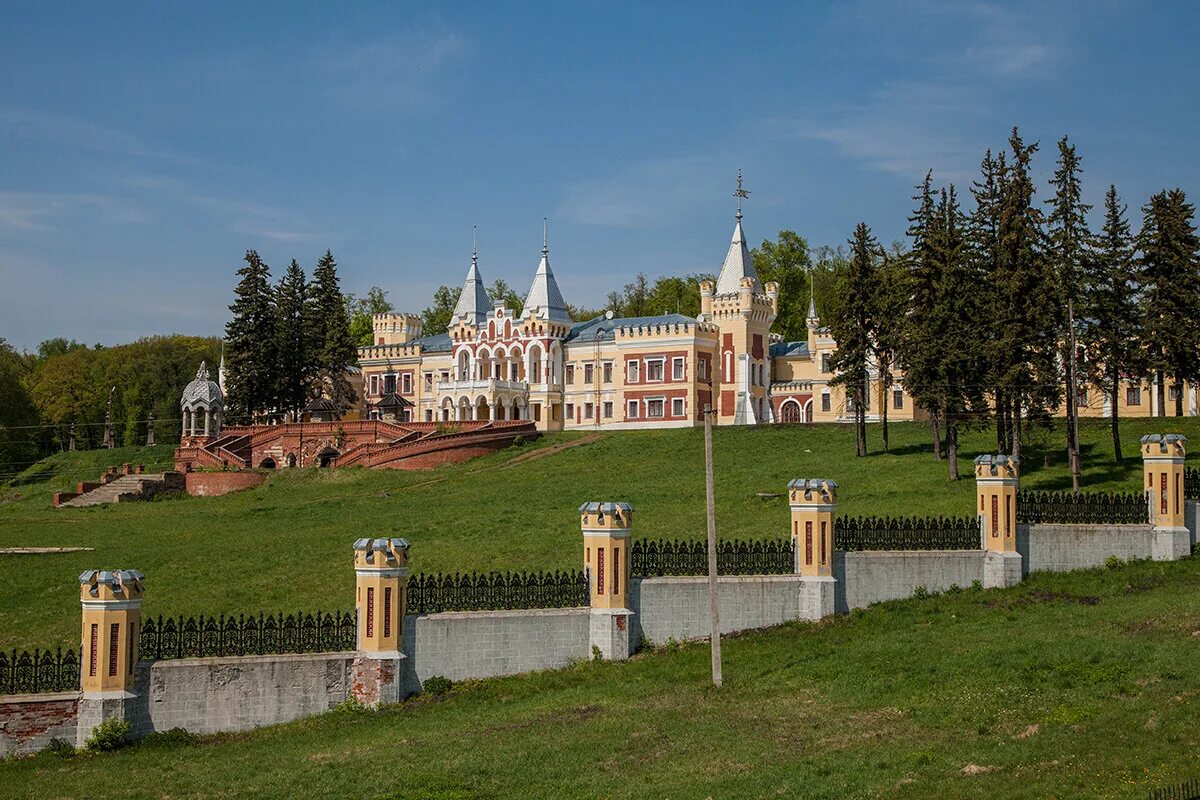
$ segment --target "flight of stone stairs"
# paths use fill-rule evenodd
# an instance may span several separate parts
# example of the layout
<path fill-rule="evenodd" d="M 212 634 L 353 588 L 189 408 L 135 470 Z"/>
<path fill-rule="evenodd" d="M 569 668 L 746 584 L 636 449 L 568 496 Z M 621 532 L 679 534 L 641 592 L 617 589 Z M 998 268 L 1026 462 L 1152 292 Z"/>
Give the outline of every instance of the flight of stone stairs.
<path fill-rule="evenodd" d="M 98 487 L 60 503 L 58 507 L 86 507 L 132 499 L 143 499 L 165 489 L 183 488 L 170 485 L 177 482 L 169 479 L 163 472 L 137 475 L 124 475 Z M 180 473 L 171 473 L 176 477 Z"/>

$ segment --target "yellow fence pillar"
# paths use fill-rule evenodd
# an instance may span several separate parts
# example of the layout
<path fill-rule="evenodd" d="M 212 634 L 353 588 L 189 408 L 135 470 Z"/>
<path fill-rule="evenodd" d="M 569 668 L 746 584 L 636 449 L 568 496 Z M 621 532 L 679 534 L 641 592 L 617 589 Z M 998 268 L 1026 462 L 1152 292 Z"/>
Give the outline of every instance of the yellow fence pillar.
<path fill-rule="evenodd" d="M 1154 528 L 1154 538 L 1152 546 L 1152 558 L 1156 560 L 1174 560 L 1187 556 L 1191 550 L 1191 535 L 1186 525 L 1184 479 L 1187 438 L 1180 434 L 1148 434 L 1140 439 L 1144 471 L 1144 483 L 1149 505 L 1149 519 Z"/>
<path fill-rule="evenodd" d="M 352 696 L 369 706 L 399 701 L 405 692 L 407 681 L 403 651 L 409 543 L 402 538 L 364 538 L 356 541 L 353 546 L 356 581 L 356 612 L 357 654 L 353 665 Z"/>
<path fill-rule="evenodd" d="M 79 709 L 77 744 L 83 746 L 96 725 L 110 718 L 131 719 L 135 695 L 144 575 L 136 570 L 87 570 L 79 576 L 82 619 L 80 684 L 82 692 Z"/>
<path fill-rule="evenodd" d="M 802 577 L 799 593 L 799 618 L 809 620 L 817 620 L 834 613 L 836 587 L 835 572 L 834 534 L 838 483 L 828 479 L 794 479 L 787 485 L 791 516 L 791 535 L 794 552 L 794 572 Z"/>
<path fill-rule="evenodd" d="M 630 608 L 629 594 L 631 590 L 630 547 L 633 507 L 627 502 L 587 502 L 578 507 L 584 548 L 584 569 L 588 579 L 589 603 L 591 608 L 590 641 L 593 655 L 610 660 L 625 660 L 631 651 L 629 621 L 633 613 Z"/>
<path fill-rule="evenodd" d="M 1016 456 L 984 454 L 974 460 L 977 489 L 977 510 L 982 548 L 985 552 L 982 584 L 987 588 L 1009 587 L 1021 581 L 1023 571 L 1023 560 L 1018 548 L 1017 495 L 1020 479 L 1019 460 Z"/>

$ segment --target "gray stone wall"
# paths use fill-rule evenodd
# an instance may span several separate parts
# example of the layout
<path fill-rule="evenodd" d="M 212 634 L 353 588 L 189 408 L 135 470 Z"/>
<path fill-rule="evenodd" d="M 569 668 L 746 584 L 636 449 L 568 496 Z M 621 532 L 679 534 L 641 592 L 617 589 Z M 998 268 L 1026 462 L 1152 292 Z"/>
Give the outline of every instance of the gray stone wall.
<path fill-rule="evenodd" d="M 632 612 L 632 646 L 635 650 L 645 638 L 659 645 L 671 637 L 677 640 L 705 638 L 709 635 L 707 576 L 672 577 L 632 578 L 629 597 Z M 722 633 L 775 625 L 798 619 L 800 614 L 800 593 L 803 579 L 796 575 L 769 575 L 765 576 L 720 576 L 718 585 L 719 613 Z"/>
<path fill-rule="evenodd" d="M 1197 522 L 1200 511 L 1200 502 L 1192 501 L 1185 501 L 1185 524 L 1189 531 L 1191 545 L 1194 548 L 1198 540 L 1198 526 Z"/>
<path fill-rule="evenodd" d="M 74 745 L 76 741 L 79 692 L 61 693 L 0 695 L 0 758 L 37 752 L 46 746 L 52 738 L 61 738 Z"/>
<path fill-rule="evenodd" d="M 1111 555 L 1123 560 L 1151 558 L 1154 539 L 1152 525 L 1115 525 L 1033 524 L 1018 526 L 1017 547 L 1022 556 L 1024 573 L 1043 571 L 1059 572 L 1101 566 Z"/>
<path fill-rule="evenodd" d="M 917 587 L 922 586 L 930 592 L 942 592 L 956 585 L 967 589 L 975 580 L 984 581 L 985 552 L 943 550 L 939 551 L 835 551 L 834 574 L 836 579 L 835 612 L 843 613 L 879 602 L 912 597 Z"/>
<path fill-rule="evenodd" d="M 410 691 L 418 690 L 422 682 L 435 675 L 455 680 L 490 677 L 565 666 L 575 661 L 590 657 L 590 608 L 573 609 L 541 609 L 502 611 L 450 612 L 406 617 L 403 648 L 408 657 L 406 664 Z"/>
<path fill-rule="evenodd" d="M 180 727 L 195 733 L 236 731 L 283 722 L 327 711 L 347 698 L 349 670 L 355 654 L 351 652 L 183 659 L 138 663 L 135 690 L 137 697 L 131 717 L 137 735 Z"/>

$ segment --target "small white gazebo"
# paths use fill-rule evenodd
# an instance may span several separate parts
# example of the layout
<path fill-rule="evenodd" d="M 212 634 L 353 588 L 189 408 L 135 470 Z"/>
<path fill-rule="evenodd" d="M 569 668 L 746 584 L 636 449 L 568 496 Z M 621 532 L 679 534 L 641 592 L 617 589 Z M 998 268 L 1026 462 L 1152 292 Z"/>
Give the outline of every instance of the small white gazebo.
<path fill-rule="evenodd" d="M 186 387 L 181 400 L 182 418 L 183 422 L 182 437 L 219 437 L 221 426 L 221 418 L 224 406 L 223 394 L 217 382 L 210 379 L 206 364 L 203 360 L 195 378 Z"/>

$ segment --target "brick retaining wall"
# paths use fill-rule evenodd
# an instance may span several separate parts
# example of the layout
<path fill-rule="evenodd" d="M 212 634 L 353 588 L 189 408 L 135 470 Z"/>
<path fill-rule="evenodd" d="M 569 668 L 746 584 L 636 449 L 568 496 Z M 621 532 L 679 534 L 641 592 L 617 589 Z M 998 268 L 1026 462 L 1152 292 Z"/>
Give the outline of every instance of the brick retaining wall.
<path fill-rule="evenodd" d="M 198 496 L 217 496 L 254 487 L 264 482 L 268 476 L 262 473 L 246 471 L 237 472 L 190 472 L 185 474 L 185 490 L 189 495 Z"/>
<path fill-rule="evenodd" d="M 12 695 L 0 695 L 0 757 L 35 752 L 45 747 L 52 738 L 61 738 L 75 745 L 77 729 L 76 723 L 80 693 L 76 692 L 59 693 Z"/>

